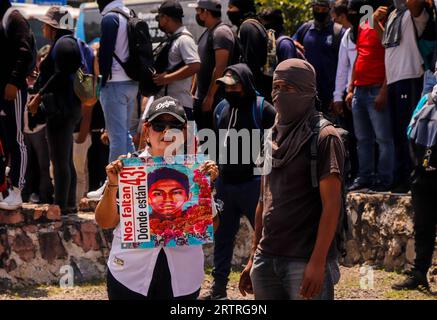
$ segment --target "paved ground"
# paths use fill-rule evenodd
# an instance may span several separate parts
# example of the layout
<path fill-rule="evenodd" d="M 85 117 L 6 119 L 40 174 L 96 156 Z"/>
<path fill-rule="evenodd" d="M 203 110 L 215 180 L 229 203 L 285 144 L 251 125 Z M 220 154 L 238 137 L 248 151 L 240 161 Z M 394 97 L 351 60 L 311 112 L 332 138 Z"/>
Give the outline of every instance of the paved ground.
<path fill-rule="evenodd" d="M 400 292 L 391 290 L 390 287 L 393 283 L 403 278 L 403 276 L 394 273 L 390 273 L 379 270 L 373 271 L 373 289 L 360 289 L 360 280 L 364 286 L 366 283 L 360 276 L 360 267 L 348 268 L 342 267 L 342 278 L 336 288 L 336 299 L 345 300 L 353 299 L 378 300 L 410 300 L 433 299 L 437 300 L 437 284 L 433 282 L 432 287 L 433 294 L 424 294 L 417 291 L 410 291 Z M 16 291 L 0 291 L 0 300 L 24 299 L 75 300 L 98 300 L 107 299 L 106 288 L 103 282 L 82 285 L 67 289 L 63 289 L 56 286 L 41 286 L 23 289 Z M 243 299 L 238 290 L 238 273 L 234 272 L 231 276 L 228 293 L 230 298 L 238 300 Z M 202 291 L 209 287 L 211 278 L 208 272 Z M 251 299 L 254 298 L 250 296 L 245 299 Z"/>

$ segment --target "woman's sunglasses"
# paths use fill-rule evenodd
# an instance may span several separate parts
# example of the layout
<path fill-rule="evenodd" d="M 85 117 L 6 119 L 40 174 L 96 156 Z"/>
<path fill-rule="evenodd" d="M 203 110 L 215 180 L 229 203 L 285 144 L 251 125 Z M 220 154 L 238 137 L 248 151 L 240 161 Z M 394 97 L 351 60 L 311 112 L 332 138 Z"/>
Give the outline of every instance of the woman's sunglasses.
<path fill-rule="evenodd" d="M 156 132 L 162 132 L 167 129 L 165 128 L 181 130 L 185 127 L 185 123 L 177 122 L 156 121 L 152 121 L 151 124 L 152 129 Z"/>

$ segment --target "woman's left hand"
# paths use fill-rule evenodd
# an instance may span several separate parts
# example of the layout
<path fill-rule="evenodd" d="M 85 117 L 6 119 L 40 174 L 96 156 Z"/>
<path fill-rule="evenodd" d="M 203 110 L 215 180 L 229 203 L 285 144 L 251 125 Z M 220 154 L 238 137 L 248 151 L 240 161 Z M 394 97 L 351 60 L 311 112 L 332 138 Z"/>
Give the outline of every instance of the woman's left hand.
<path fill-rule="evenodd" d="M 209 160 L 207 161 L 201 165 L 200 169 L 203 173 L 204 172 L 209 175 L 212 182 L 216 180 L 219 174 L 218 167 L 214 161 Z"/>

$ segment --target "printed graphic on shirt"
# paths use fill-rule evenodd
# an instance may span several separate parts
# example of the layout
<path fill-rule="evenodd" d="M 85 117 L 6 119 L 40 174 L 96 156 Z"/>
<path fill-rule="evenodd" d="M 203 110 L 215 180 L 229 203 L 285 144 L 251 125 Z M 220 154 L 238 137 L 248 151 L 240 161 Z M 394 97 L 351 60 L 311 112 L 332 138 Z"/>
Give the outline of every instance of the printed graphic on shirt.
<path fill-rule="evenodd" d="M 175 156 L 170 159 L 158 157 L 135 158 L 123 159 L 123 169 L 119 176 L 119 201 L 122 248 L 152 248 L 162 246 L 168 247 L 200 245 L 213 242 L 213 231 L 211 194 L 210 179 L 199 170 L 200 165 L 205 161 L 205 156 L 197 156 Z"/>

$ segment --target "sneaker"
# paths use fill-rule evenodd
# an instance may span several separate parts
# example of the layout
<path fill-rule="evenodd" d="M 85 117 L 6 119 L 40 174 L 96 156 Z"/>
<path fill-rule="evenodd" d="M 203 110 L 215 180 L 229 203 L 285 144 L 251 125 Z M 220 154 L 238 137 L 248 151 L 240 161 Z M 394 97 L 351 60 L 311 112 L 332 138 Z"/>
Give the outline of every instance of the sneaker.
<path fill-rule="evenodd" d="M 9 195 L 1 202 L 0 203 L 0 209 L 7 210 L 15 210 L 21 207 L 22 203 L 21 190 L 13 186 L 13 190 L 9 190 Z"/>
<path fill-rule="evenodd" d="M 199 298 L 199 300 L 228 300 L 227 296 L 226 287 L 227 286 L 218 286 L 213 284 L 210 290 Z"/>
<path fill-rule="evenodd" d="M 422 272 L 413 270 L 408 274 L 406 279 L 403 281 L 399 283 L 393 285 L 392 288 L 394 290 L 424 290 L 429 291 L 429 284 L 426 276 Z"/>
<path fill-rule="evenodd" d="M 32 193 L 29 198 L 29 202 L 34 203 L 32 204 L 36 204 L 40 202 L 40 199 L 38 194 L 34 193 Z"/>
<path fill-rule="evenodd" d="M 370 184 L 363 183 L 358 181 L 359 180 L 355 180 L 351 186 L 349 187 L 348 191 L 351 192 L 358 192 L 360 191 L 365 192 L 369 190 L 370 186 Z"/>
<path fill-rule="evenodd" d="M 100 201 L 102 197 L 107 184 L 107 181 L 105 181 L 105 183 L 98 189 L 94 191 L 88 192 L 87 194 L 87 198 L 91 200 L 95 200 Z"/>

